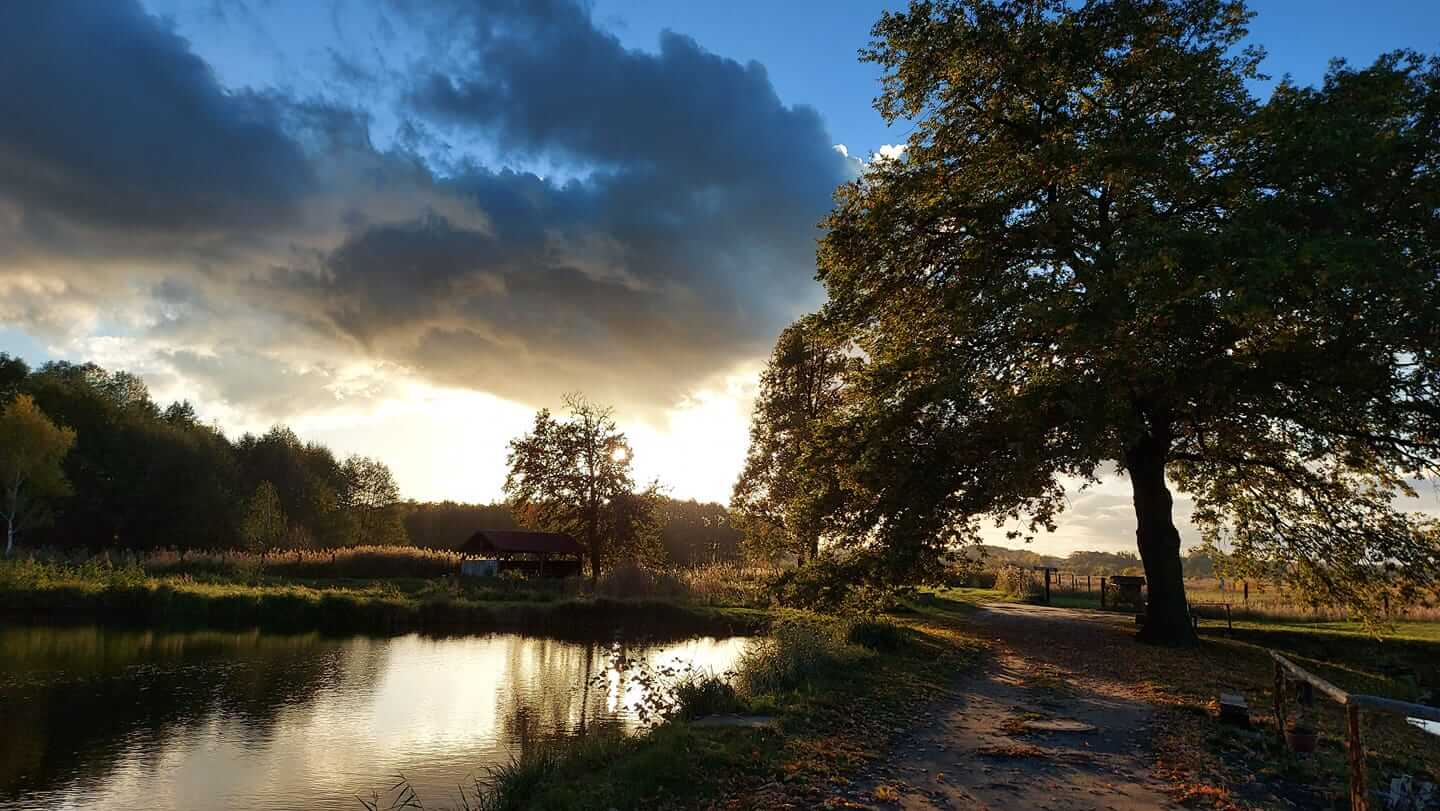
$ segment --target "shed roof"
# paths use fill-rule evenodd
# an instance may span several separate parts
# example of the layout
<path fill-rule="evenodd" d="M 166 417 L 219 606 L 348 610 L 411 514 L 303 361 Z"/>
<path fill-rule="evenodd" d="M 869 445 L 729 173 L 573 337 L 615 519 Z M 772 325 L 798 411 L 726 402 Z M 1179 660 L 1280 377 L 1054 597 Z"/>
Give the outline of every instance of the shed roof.
<path fill-rule="evenodd" d="M 512 554 L 516 553 L 539 554 L 582 555 L 584 550 L 573 537 L 565 533 L 541 532 L 510 530 L 481 530 L 474 533 L 461 547 L 459 551 L 470 554 Z"/>

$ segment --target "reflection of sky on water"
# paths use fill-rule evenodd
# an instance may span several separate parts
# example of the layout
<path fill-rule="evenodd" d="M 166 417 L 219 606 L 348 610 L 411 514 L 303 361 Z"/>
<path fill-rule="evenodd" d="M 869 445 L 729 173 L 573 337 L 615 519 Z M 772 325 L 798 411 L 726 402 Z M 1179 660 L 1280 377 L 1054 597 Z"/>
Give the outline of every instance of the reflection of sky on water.
<path fill-rule="evenodd" d="M 702 639 L 667 645 L 628 646 L 611 643 L 582 643 L 508 635 L 436 639 L 413 635 L 388 639 L 327 640 L 313 635 L 269 649 L 262 635 L 228 648 L 210 637 L 204 655 L 188 655 L 171 634 L 118 658 L 105 636 L 137 632 L 100 631 L 90 656 L 83 645 L 29 637 L 40 648 L 27 674 L 24 647 L 0 676 L 0 707 L 8 698 L 86 704 L 88 714 L 102 713 L 115 734 L 102 740 L 78 740 L 80 730 L 47 728 L 55 719 L 45 712 L 19 734 L 39 739 L 40 752 L 20 749 L 11 757 L 0 742 L 0 806 L 24 809 L 175 809 L 300 807 L 354 811 L 356 795 L 389 788 L 398 772 L 410 778 L 427 803 L 444 803 L 488 765 L 504 761 L 524 741 L 612 723 L 632 730 L 643 688 L 613 670 L 600 680 L 612 689 L 591 687 L 591 678 L 607 669 L 616 654 L 644 658 L 654 665 L 687 662 L 696 669 L 719 672 L 730 669 L 746 641 Z M 8 775 L 4 762 L 41 763 L 50 771 L 37 778 L 38 767 Z M 3 649 L 17 655 L 13 639 Z M 72 718 L 66 726 L 86 726 Z"/>
<path fill-rule="evenodd" d="M 1440 722 L 1433 721 L 1417 718 L 1408 718 L 1409 723 L 1423 730 L 1432 734 L 1440 735 Z"/>

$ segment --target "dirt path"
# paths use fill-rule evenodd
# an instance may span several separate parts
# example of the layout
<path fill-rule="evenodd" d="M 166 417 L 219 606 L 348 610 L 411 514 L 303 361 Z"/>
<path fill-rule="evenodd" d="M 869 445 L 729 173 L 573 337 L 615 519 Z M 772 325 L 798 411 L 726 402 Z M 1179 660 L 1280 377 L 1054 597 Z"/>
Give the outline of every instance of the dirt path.
<path fill-rule="evenodd" d="M 975 615 L 970 630 L 993 641 L 991 661 L 960 690 L 960 695 L 937 705 L 924 725 L 900 738 L 887 761 L 872 769 L 856 787 L 866 806 L 914 809 L 1149 809 L 1174 807 L 1161 784 L 1150 776 L 1152 707 L 1135 697 L 1132 686 L 1100 675 L 1114 668 L 1086 666 L 1107 656 L 1137 655 L 1133 639 L 1125 627 L 1126 617 L 1027 605 L 989 604 Z"/>

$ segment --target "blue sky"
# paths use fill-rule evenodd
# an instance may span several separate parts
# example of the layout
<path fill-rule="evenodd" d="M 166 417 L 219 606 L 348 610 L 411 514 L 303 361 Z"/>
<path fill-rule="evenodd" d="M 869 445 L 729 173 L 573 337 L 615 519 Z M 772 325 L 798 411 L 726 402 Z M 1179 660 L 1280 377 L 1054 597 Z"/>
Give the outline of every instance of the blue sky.
<path fill-rule="evenodd" d="M 708 51 L 743 62 L 753 60 L 763 65 L 785 103 L 813 105 L 821 114 L 834 140 L 862 156 L 885 144 L 902 142 L 907 134 L 904 126 L 888 127 L 870 105 L 878 87 L 879 70 L 856 59 L 857 50 L 867 44 L 872 23 L 884 10 L 904 8 L 905 2 L 794 0 L 784 3 L 750 0 L 714 3 L 667 0 L 595 0 L 591 6 L 596 25 L 614 35 L 628 48 L 654 52 L 662 31 L 669 30 L 693 37 Z M 1417 0 L 1254 0 L 1251 40 L 1267 48 L 1266 72 L 1276 79 L 1288 73 L 1301 85 L 1320 82 L 1330 58 L 1342 57 L 1356 63 L 1367 63 L 1385 51 L 1404 47 L 1432 53 L 1440 48 L 1440 3 Z M 151 9 L 180 19 L 182 31 L 196 37 L 200 50 L 227 77 L 241 83 L 302 82 L 306 52 L 335 45 L 337 27 L 358 37 L 369 25 L 364 18 L 345 19 L 349 4 L 336 3 L 339 14 L 330 13 L 327 3 L 293 4 L 256 0 L 248 5 L 229 0 L 145 0 Z M 226 24 L 214 23 L 216 9 L 228 9 Z"/>
<path fill-rule="evenodd" d="M 725 4 L 645 0 L 187 0 L 54 0 L 8 5 L 0 18 L 0 86 L 27 91 L 0 97 L 0 348 L 31 360 L 90 360 L 143 375 L 158 400 L 188 398 L 232 435 L 282 422 L 341 451 L 379 456 L 393 467 L 406 496 L 477 501 L 498 496 L 506 440 L 525 429 L 530 413 L 577 389 L 617 407 L 634 443 L 639 475 L 660 477 L 677 496 L 725 500 L 743 457 L 754 381 L 778 330 L 821 300 L 813 275 L 814 238 L 835 186 L 862 171 L 858 159 L 907 137 L 872 110 L 879 71 L 855 58 L 886 3 L 736 0 Z M 1334 56 L 1365 64 L 1393 47 L 1440 51 L 1440 1 L 1260 0 L 1251 38 L 1269 50 L 1265 71 L 1313 84 Z M 1128 548 L 1133 528 L 1124 486 L 1112 482 L 1076 498 L 1064 532 L 1049 548 Z"/>

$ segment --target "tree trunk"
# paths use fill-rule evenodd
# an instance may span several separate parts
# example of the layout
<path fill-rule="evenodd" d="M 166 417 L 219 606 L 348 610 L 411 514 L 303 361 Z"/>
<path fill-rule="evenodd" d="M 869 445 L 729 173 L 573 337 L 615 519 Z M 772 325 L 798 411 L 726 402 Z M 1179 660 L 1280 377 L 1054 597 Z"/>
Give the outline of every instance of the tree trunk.
<path fill-rule="evenodd" d="M 587 543 L 590 554 L 592 571 L 591 573 L 592 585 L 597 584 L 600 570 L 600 562 L 601 558 L 599 546 L 598 513 L 598 507 L 591 508 L 587 529 Z"/>
<path fill-rule="evenodd" d="M 5 551 L 5 557 L 9 557 L 12 551 L 15 532 L 13 519 L 7 519 L 7 539 Z"/>
<path fill-rule="evenodd" d="M 1132 483 L 1134 505 L 1137 521 L 1137 545 L 1144 567 L 1148 592 L 1145 621 L 1139 637 L 1146 641 L 1169 644 L 1194 644 L 1196 637 L 1190 618 L 1184 588 L 1179 535 L 1172 518 L 1173 501 L 1164 476 L 1168 441 L 1147 434 L 1126 452 L 1127 471 Z"/>

